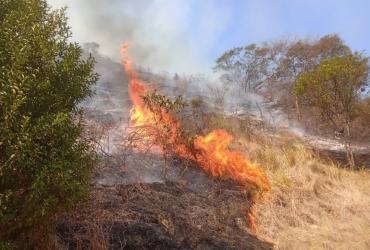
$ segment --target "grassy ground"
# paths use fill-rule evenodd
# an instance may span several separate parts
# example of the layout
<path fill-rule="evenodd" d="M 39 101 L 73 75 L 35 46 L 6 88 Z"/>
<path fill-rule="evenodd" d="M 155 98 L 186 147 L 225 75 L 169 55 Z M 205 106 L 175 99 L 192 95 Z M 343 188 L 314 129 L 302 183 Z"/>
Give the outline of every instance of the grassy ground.
<path fill-rule="evenodd" d="M 232 147 L 244 153 L 253 162 L 258 164 L 265 169 L 271 182 L 272 188 L 263 201 L 256 204 L 255 209 L 257 227 L 256 236 L 262 240 L 273 243 L 276 249 L 370 249 L 370 171 L 365 169 L 353 171 L 342 168 L 330 161 L 322 159 L 317 155 L 304 147 L 300 141 L 288 134 L 284 134 L 253 120 L 230 119 L 220 115 L 201 114 L 196 117 L 188 120 L 188 128 L 206 133 L 214 129 L 222 128 L 233 134 L 236 139 Z M 239 224 L 246 222 L 237 220 L 231 215 L 241 208 L 230 195 L 227 209 L 219 202 L 213 202 L 220 213 L 215 212 L 211 209 L 206 209 L 215 220 L 219 220 L 235 226 L 229 230 L 223 228 L 218 231 L 233 236 L 242 228 Z M 134 199 L 131 207 L 132 213 L 141 213 L 139 208 L 166 211 L 166 215 L 172 213 L 176 216 L 167 221 L 175 221 L 178 216 L 184 217 L 184 211 L 174 212 L 172 205 L 167 208 L 157 208 L 158 203 L 161 207 L 164 202 L 139 203 L 155 197 L 144 192 L 139 198 Z M 120 196 L 115 198 L 108 197 L 106 202 L 97 195 L 93 195 L 94 202 L 103 200 L 101 210 L 102 218 L 107 219 L 107 212 L 111 209 L 120 213 L 129 211 L 126 202 L 117 207 L 109 205 L 115 200 L 120 201 Z M 99 206 L 93 203 L 92 212 L 87 212 L 87 218 L 96 217 Z M 95 235 L 101 235 L 99 227 L 91 227 Z M 197 229 L 189 227 L 184 232 L 196 233 Z M 185 225 L 183 221 L 179 221 L 173 224 L 181 228 Z M 193 209 L 186 201 L 182 207 L 186 209 Z M 174 204 L 179 201 L 176 197 L 167 204 Z M 162 223 L 160 218 L 156 223 L 166 227 L 167 223 Z M 130 221 L 128 216 L 123 216 L 121 221 Z M 95 241 L 100 244 L 100 239 L 106 239 L 104 235 Z M 212 197 L 207 196 L 207 202 L 212 201 Z M 109 193 L 105 191 L 100 193 L 105 196 Z M 209 227 L 208 221 L 202 229 Z M 233 203 L 237 204 L 234 208 L 230 208 Z M 205 202 L 200 202 L 197 207 L 201 206 Z M 194 125 L 194 120 L 201 122 Z M 147 215 L 147 211 L 141 214 Z M 192 215 L 186 216 L 192 219 Z M 203 214 L 200 218 L 206 218 Z M 239 225 L 240 229 L 234 229 Z M 221 239 L 225 237 L 218 235 Z M 112 217 L 117 219 L 116 215 Z"/>
<path fill-rule="evenodd" d="M 257 162 L 267 170 L 272 184 L 272 189 L 264 201 L 256 205 L 257 223 L 257 235 L 263 239 L 274 243 L 277 249 L 370 249 L 370 170 L 353 171 L 341 168 L 333 163 L 322 160 L 304 147 L 297 141 L 283 136 L 278 140 L 260 136 L 246 136 L 239 135 L 238 147 L 245 150 L 253 162 Z"/>
<path fill-rule="evenodd" d="M 355 171 L 343 168 L 331 161 L 322 159 L 320 156 L 305 148 L 300 140 L 287 133 L 280 132 L 275 128 L 268 128 L 266 125 L 250 119 L 225 118 L 221 115 L 208 116 L 203 126 L 208 129 L 223 128 L 232 133 L 237 140 L 233 145 L 236 149 L 245 153 L 253 162 L 257 163 L 267 171 L 273 188 L 262 203 L 257 203 L 255 210 L 257 222 L 257 235 L 261 238 L 275 244 L 275 249 L 370 249 L 370 173 L 369 168 Z"/>

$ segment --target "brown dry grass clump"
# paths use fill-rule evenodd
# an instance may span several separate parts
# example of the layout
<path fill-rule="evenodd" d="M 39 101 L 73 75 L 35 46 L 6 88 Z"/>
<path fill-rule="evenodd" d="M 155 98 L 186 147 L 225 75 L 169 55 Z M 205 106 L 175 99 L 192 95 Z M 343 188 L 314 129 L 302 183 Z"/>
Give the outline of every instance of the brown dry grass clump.
<path fill-rule="evenodd" d="M 257 162 L 267 170 L 272 184 L 272 190 L 264 202 L 256 205 L 257 221 L 257 236 L 274 243 L 276 249 L 370 249 L 370 171 L 365 169 L 354 171 L 341 168 L 331 162 L 324 161 L 310 151 L 304 148 L 299 142 L 283 137 L 278 140 L 259 136 L 244 141 L 242 135 L 238 146 L 245 148 L 252 161 Z"/>

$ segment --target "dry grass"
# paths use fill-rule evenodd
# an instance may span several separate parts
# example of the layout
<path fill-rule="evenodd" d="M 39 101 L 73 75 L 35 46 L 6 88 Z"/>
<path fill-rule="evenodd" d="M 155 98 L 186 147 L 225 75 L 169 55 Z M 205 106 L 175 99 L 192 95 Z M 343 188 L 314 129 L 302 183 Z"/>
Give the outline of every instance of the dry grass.
<path fill-rule="evenodd" d="M 256 205 L 255 209 L 257 222 L 257 234 L 260 238 L 274 243 L 276 249 L 370 249 L 370 173 L 368 169 L 353 171 L 344 169 L 333 163 L 322 159 L 306 148 L 295 138 L 288 134 L 284 134 L 257 124 L 252 120 L 235 120 L 224 118 L 213 119 L 204 126 L 208 128 L 220 127 L 232 132 L 237 141 L 234 145 L 237 150 L 244 151 L 252 161 L 262 166 L 267 172 L 272 185 L 272 190 L 267 196 L 265 201 Z"/>
<path fill-rule="evenodd" d="M 275 249 L 370 249 L 370 170 L 352 171 L 340 168 L 333 163 L 323 160 L 307 149 L 297 140 L 286 135 L 267 136 L 267 132 L 255 129 L 256 125 L 249 125 L 254 121 L 231 120 L 222 116 L 203 116 L 199 130 L 210 130 L 214 128 L 223 128 L 233 133 L 238 140 L 233 146 L 240 150 L 244 150 L 251 160 L 266 169 L 273 188 L 263 203 L 258 203 L 255 207 L 257 227 L 257 236 L 275 244 Z M 219 204 L 219 213 L 214 213 L 214 221 L 220 220 L 229 221 L 233 210 L 241 209 L 227 204 Z M 104 249 L 106 239 L 101 232 L 100 228 L 94 227 L 90 236 L 96 244 L 96 249 Z M 167 228 L 172 228 L 173 223 L 164 217 L 160 219 L 161 224 Z M 233 235 L 232 228 L 224 230 L 227 235 Z"/>
<path fill-rule="evenodd" d="M 247 150 L 251 160 L 266 168 L 272 183 L 272 190 L 263 202 L 255 206 L 257 217 L 257 232 L 258 236 L 275 244 L 276 249 L 370 249 L 370 170 L 352 171 L 340 168 L 334 164 L 323 161 L 295 141 L 278 142 L 260 137 L 249 140 L 239 139 L 239 147 Z"/>

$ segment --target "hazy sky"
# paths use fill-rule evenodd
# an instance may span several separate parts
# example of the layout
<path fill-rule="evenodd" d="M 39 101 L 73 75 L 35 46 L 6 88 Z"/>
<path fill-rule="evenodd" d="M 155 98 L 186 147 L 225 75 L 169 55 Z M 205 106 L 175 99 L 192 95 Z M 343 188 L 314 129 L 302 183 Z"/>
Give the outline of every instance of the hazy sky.
<path fill-rule="evenodd" d="M 67 11 L 75 40 L 82 43 L 95 41 L 100 44 L 102 53 L 115 59 L 119 60 L 119 48 L 121 43 L 129 40 L 132 44 L 133 55 L 139 63 L 157 70 L 164 70 L 172 72 L 201 72 L 207 70 L 221 53 L 233 47 L 288 36 L 292 37 L 319 36 L 331 33 L 338 33 L 353 50 L 370 50 L 370 1 L 366 0 L 104 0 L 48 0 L 53 7 L 69 6 Z"/>

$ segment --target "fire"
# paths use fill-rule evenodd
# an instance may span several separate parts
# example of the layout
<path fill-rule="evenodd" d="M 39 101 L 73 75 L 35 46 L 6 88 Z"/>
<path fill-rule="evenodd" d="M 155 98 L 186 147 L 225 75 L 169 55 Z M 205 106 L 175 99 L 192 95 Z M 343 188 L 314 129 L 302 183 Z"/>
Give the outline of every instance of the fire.
<path fill-rule="evenodd" d="M 268 180 L 262 169 L 261 169 L 254 165 L 240 153 L 231 151 L 228 148 L 233 138 L 230 134 L 223 130 L 215 130 L 205 136 L 200 136 L 194 140 L 194 147 L 199 150 L 200 153 L 196 157 L 199 164 L 206 172 L 215 177 L 228 177 L 242 184 L 246 188 L 253 188 L 260 189 L 267 192 L 270 188 Z"/>
<path fill-rule="evenodd" d="M 132 62 L 131 58 L 126 56 L 129 45 L 128 43 L 125 43 L 121 49 L 122 60 L 121 61 L 126 73 L 129 77 L 129 94 L 130 98 L 133 103 L 133 107 L 130 112 L 131 114 L 131 121 L 137 126 L 143 126 L 149 124 L 153 121 L 153 114 L 145 109 L 142 97 L 147 94 L 147 90 L 144 84 L 140 81 L 136 72 L 132 66 Z"/>
<path fill-rule="evenodd" d="M 126 42 L 123 46 L 121 51 L 122 55 L 122 63 L 126 73 L 129 77 L 129 95 L 133 103 L 133 107 L 130 112 L 130 121 L 134 127 L 145 127 L 143 137 L 156 140 L 155 135 L 166 133 L 167 144 L 171 146 L 172 151 L 176 153 L 179 157 L 196 162 L 205 172 L 212 176 L 222 178 L 229 178 L 239 183 L 243 189 L 257 190 L 263 194 L 271 188 L 267 177 L 263 170 L 257 166 L 253 164 L 239 152 L 230 151 L 229 146 L 234 138 L 224 130 L 215 130 L 204 136 L 197 136 L 193 142 L 193 150 L 190 150 L 187 146 L 175 139 L 178 137 L 180 125 L 178 121 L 162 108 L 157 114 L 145 107 L 144 102 L 142 97 L 149 93 L 148 89 L 140 80 L 132 65 L 132 61 L 127 52 L 129 46 Z M 252 210 L 248 210 L 247 217 L 253 228 L 254 220 Z"/>

